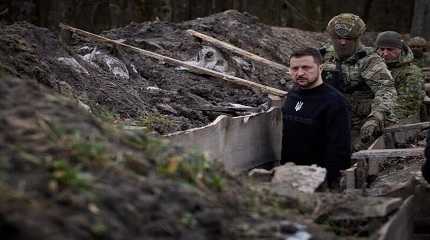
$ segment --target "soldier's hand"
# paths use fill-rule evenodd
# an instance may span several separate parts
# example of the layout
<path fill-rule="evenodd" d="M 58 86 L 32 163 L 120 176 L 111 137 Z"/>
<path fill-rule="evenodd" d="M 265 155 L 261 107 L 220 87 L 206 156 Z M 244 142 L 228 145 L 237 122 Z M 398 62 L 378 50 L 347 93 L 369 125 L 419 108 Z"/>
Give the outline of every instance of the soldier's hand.
<path fill-rule="evenodd" d="M 375 118 L 371 118 L 365 122 L 361 128 L 360 134 L 360 138 L 363 143 L 368 143 L 371 141 L 380 134 L 381 131 L 380 126 L 379 120 Z"/>

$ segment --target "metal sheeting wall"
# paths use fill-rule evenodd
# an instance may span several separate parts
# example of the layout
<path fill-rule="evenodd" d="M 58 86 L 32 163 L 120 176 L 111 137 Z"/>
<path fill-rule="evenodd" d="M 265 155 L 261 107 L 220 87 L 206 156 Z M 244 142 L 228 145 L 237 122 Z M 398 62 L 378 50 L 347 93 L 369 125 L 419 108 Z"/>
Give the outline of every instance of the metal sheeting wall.
<path fill-rule="evenodd" d="M 281 154 L 282 130 L 282 116 L 279 108 L 273 108 L 266 112 L 238 117 L 219 116 L 213 123 L 203 127 L 192 129 L 167 135 L 166 136 L 173 144 L 188 148 L 193 148 L 203 152 L 209 159 L 220 161 L 224 164 L 228 172 L 237 173 L 243 172 L 264 164 L 280 160 Z"/>

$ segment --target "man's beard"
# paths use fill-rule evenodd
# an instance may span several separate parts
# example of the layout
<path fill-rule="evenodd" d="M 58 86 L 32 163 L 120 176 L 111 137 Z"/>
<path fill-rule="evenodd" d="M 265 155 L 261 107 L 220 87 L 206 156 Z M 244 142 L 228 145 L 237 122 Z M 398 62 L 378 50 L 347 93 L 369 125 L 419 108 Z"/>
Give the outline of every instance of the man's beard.
<path fill-rule="evenodd" d="M 304 80 L 306 80 L 305 84 L 301 84 L 295 83 L 301 88 L 308 88 L 314 85 L 318 80 L 318 76 L 313 77 L 315 78 L 310 79 L 302 78 L 298 78 L 297 81 Z"/>
<path fill-rule="evenodd" d="M 384 59 L 384 61 L 387 65 L 394 66 L 397 62 L 398 64 L 400 60 L 400 56 L 399 58 L 391 59 Z"/>

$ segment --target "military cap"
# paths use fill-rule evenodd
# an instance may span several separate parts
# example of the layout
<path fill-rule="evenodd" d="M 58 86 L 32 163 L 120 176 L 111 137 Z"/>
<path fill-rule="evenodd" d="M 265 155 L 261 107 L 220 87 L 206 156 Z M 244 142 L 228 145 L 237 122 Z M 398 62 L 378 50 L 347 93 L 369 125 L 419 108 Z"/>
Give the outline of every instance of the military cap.
<path fill-rule="evenodd" d="M 377 48 L 397 48 L 401 49 L 403 45 L 403 43 L 401 39 L 401 35 L 397 32 L 393 31 L 386 31 L 379 33 L 376 39 L 376 40 L 375 44 Z"/>
<path fill-rule="evenodd" d="M 362 19 L 358 16 L 350 13 L 342 13 L 332 18 L 328 23 L 327 27 L 327 31 L 331 36 L 335 36 L 345 38 L 351 38 L 355 39 L 359 37 L 364 33 L 366 29 L 366 25 Z"/>
<path fill-rule="evenodd" d="M 415 36 L 417 37 L 414 37 L 408 40 L 408 42 L 407 42 L 410 47 L 426 47 L 427 43 L 425 39 L 421 37 Z"/>

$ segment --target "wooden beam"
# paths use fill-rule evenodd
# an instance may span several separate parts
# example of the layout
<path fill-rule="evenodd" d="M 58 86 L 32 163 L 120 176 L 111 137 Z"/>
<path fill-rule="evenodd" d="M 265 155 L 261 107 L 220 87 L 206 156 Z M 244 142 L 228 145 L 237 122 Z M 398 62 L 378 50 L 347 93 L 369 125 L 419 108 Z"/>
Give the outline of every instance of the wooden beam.
<path fill-rule="evenodd" d="M 418 123 L 409 124 L 399 125 L 395 125 L 384 129 L 384 133 L 398 132 L 402 132 L 412 130 L 420 130 L 418 131 L 428 128 L 430 128 L 430 122 L 422 122 Z"/>
<path fill-rule="evenodd" d="M 8 8 L 4 9 L 4 10 L 0 12 L 0 16 L 5 15 L 7 12 L 8 14 L 9 8 Z"/>
<path fill-rule="evenodd" d="M 222 41 L 212 37 L 196 31 L 191 29 L 190 29 L 186 31 L 193 36 L 213 44 L 216 46 L 227 49 L 228 50 L 245 57 L 254 61 L 266 64 L 277 69 L 285 71 L 289 74 L 289 68 L 286 66 L 272 61 L 264 58 L 252 53 L 237 47 L 231 44 Z"/>
<path fill-rule="evenodd" d="M 411 148 L 407 149 L 385 149 L 369 150 L 365 150 L 357 152 L 352 155 L 352 159 L 358 160 L 362 160 L 368 159 L 370 160 L 375 159 L 382 160 L 387 158 L 396 157 L 422 157 L 424 154 L 424 148 Z"/>
<path fill-rule="evenodd" d="M 76 28 L 64 24 L 60 24 L 60 28 L 79 34 L 89 37 L 93 38 L 95 40 L 105 43 L 109 43 L 124 47 L 135 51 L 139 53 L 148 57 L 172 64 L 172 65 L 181 66 L 186 68 L 190 71 L 199 74 L 204 74 L 238 85 L 244 86 L 264 92 L 270 94 L 278 96 L 284 96 L 288 93 L 282 90 L 271 87 L 236 77 L 218 72 L 213 70 L 197 66 L 169 57 L 153 52 L 135 47 L 127 44 L 98 35 Z"/>

